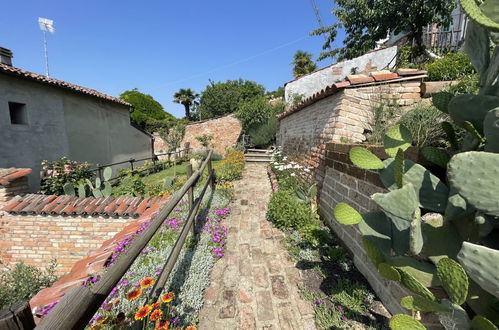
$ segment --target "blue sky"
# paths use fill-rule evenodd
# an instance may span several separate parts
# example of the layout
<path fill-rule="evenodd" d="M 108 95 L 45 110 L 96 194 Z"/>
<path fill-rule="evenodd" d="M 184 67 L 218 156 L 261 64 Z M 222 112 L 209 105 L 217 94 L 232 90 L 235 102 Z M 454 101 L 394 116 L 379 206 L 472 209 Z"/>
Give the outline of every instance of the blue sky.
<path fill-rule="evenodd" d="M 43 37 L 37 23 L 38 16 L 54 19 L 56 34 L 48 36 L 50 71 L 52 77 L 94 89 L 115 96 L 128 89 L 137 88 L 142 92 L 150 94 L 164 106 L 165 110 L 178 117 L 183 116 L 183 107 L 172 102 L 172 94 L 181 88 L 191 88 L 199 92 L 205 88 L 209 79 L 216 81 L 241 78 L 257 81 L 271 91 L 292 79 L 290 62 L 295 51 L 299 49 L 311 52 L 315 57 L 320 53 L 324 38 L 308 36 L 309 31 L 319 27 L 310 0 L 266 0 L 240 1 L 236 0 L 188 1 L 104 1 L 89 0 L 85 1 L 24 0 L 3 2 L 0 14 L 0 46 L 10 49 L 14 52 L 13 66 L 44 74 Z M 316 0 L 325 25 L 333 22 L 331 11 L 333 4 L 332 0 Z M 319 63 L 320 68 L 332 62 L 326 60 Z"/>

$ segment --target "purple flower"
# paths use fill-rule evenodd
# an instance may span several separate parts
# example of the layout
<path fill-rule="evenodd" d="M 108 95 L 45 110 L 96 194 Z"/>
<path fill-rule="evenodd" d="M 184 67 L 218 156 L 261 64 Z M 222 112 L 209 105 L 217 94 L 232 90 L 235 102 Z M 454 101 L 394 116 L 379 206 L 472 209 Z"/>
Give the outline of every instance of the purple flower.
<path fill-rule="evenodd" d="M 341 318 L 343 320 L 347 320 L 347 317 L 344 315 L 342 315 Z"/>
<path fill-rule="evenodd" d="M 139 283 L 138 281 L 134 283 L 133 286 L 136 287 L 140 287 L 140 281 Z"/>
<path fill-rule="evenodd" d="M 320 299 L 317 299 L 315 303 L 318 305 L 320 305 L 324 303 L 322 299 L 318 298 Z"/>
<path fill-rule="evenodd" d="M 344 307 L 342 306 L 338 306 L 338 310 L 343 311 L 344 309 Z"/>

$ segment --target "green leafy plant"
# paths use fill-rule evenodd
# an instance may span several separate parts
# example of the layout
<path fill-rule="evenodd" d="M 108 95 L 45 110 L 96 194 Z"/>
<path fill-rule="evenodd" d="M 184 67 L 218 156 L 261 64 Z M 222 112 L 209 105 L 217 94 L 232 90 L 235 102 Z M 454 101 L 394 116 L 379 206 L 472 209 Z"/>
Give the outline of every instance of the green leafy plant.
<path fill-rule="evenodd" d="M 42 161 L 42 167 L 43 175 L 41 180 L 40 189 L 43 194 L 63 195 L 65 193 L 64 186 L 69 183 L 75 185 L 80 183 L 87 179 L 93 178 L 93 173 L 90 169 L 90 163 L 82 163 L 63 157 L 55 161 L 48 161 L 46 160 Z"/>
<path fill-rule="evenodd" d="M 457 80 L 467 76 L 471 75 L 476 72 L 467 54 L 459 52 L 457 53 L 451 53 L 445 54 L 442 58 L 434 60 L 433 62 L 426 64 L 425 68 L 427 72 L 428 76 L 428 81 L 444 81 Z"/>
<path fill-rule="evenodd" d="M 307 204 L 298 201 L 293 193 L 286 191 L 279 191 L 272 195 L 269 202 L 267 215 L 270 221 L 272 221 L 277 227 L 285 229 L 297 229 L 309 222 L 312 216 L 310 208 Z"/>
<path fill-rule="evenodd" d="M 0 271 L 0 309 L 5 309 L 17 302 L 28 300 L 42 289 L 51 286 L 57 279 L 55 272 L 57 265 L 56 260 L 52 260 L 48 267 L 44 270 L 26 264 L 22 262 L 18 263 L 12 268 Z"/>
<path fill-rule="evenodd" d="M 196 140 L 200 142 L 200 143 L 204 148 L 208 148 L 213 137 L 212 135 L 204 134 L 203 135 L 197 136 L 195 138 Z"/>
<path fill-rule="evenodd" d="M 146 191 L 146 186 L 143 182 L 139 175 L 130 175 L 132 176 L 127 176 L 122 179 L 119 185 L 113 188 L 112 195 L 116 197 L 121 196 L 133 196 L 140 197 L 144 195 Z"/>
<path fill-rule="evenodd" d="M 90 181 L 89 179 L 85 179 L 85 181 L 80 183 L 76 191 L 73 183 L 68 183 L 63 186 L 65 194 L 73 196 L 86 197 L 91 193 L 94 197 L 98 198 L 103 197 L 110 197 L 112 193 L 112 187 L 109 181 L 112 176 L 112 171 L 111 167 L 105 167 L 103 173 L 103 181 L 99 177 L 95 178 L 95 182 Z"/>

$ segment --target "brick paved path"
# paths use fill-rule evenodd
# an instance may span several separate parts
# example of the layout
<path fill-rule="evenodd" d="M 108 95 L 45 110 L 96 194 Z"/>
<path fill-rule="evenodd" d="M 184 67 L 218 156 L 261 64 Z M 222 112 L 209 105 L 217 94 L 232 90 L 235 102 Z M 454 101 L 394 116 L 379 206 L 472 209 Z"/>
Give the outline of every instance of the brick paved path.
<path fill-rule="evenodd" d="M 237 183 L 234 200 L 231 204 L 232 213 L 226 220 L 225 225 L 229 228 L 226 255 L 216 263 L 211 276 L 212 283 L 205 293 L 205 303 L 200 313 L 199 329 L 315 329 L 313 308 L 310 303 L 302 300 L 297 291 L 297 284 L 300 279 L 299 270 L 294 267 L 281 243 L 284 234 L 269 223 L 266 219 L 266 208 L 271 192 L 270 184 L 267 176 L 265 163 L 247 163 L 243 179 Z"/>

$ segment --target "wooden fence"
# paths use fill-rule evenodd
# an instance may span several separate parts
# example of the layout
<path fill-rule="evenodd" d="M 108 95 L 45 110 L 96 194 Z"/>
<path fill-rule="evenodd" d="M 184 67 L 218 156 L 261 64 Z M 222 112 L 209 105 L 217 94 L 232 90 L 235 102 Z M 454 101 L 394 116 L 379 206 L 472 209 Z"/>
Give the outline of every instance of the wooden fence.
<path fill-rule="evenodd" d="M 50 330 L 57 329 L 84 329 L 85 327 L 118 282 L 128 270 L 140 253 L 153 237 L 172 211 L 187 193 L 188 198 L 189 212 L 186 221 L 162 270 L 157 279 L 149 297 L 151 301 L 156 301 L 160 295 L 171 272 L 176 262 L 190 230 L 195 234 L 195 220 L 208 185 L 213 192 L 215 188 L 214 175 L 211 158 L 214 151 L 210 150 L 206 158 L 199 169 L 193 172 L 191 164 L 187 166 L 188 179 L 182 187 L 173 195 L 171 199 L 150 224 L 147 229 L 142 232 L 138 238 L 130 247 L 127 253 L 119 257 L 112 267 L 102 274 L 100 280 L 90 287 L 79 286 L 74 288 L 62 298 L 54 308 L 42 321 L 37 328 Z M 19 313 L 5 313 L 4 318 L 0 320 L 0 329 L 33 329 L 22 324 L 31 324 L 33 316 L 21 309 Z M 199 195 L 194 199 L 194 189 L 202 176 L 206 168 L 208 172 L 208 178 Z M 16 327 L 16 323 L 21 325 Z M 25 320 L 28 316 L 29 320 Z"/>

